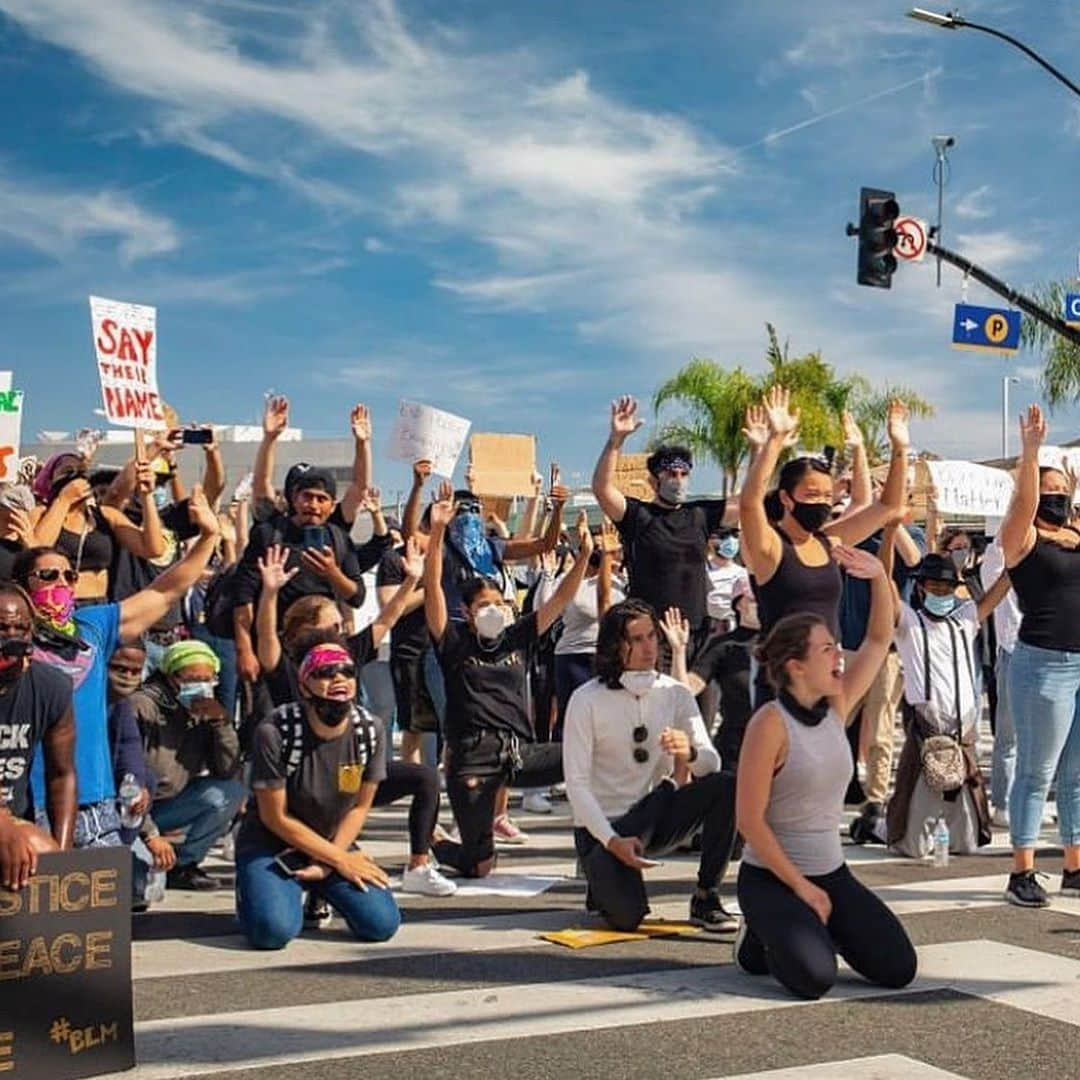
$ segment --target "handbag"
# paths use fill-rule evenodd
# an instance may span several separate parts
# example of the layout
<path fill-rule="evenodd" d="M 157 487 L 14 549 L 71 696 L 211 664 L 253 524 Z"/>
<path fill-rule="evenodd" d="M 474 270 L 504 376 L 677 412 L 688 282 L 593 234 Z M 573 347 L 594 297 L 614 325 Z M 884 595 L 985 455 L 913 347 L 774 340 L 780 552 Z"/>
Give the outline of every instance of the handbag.
<path fill-rule="evenodd" d="M 929 639 L 925 622 L 920 611 L 918 616 L 923 638 L 924 654 L 924 682 L 927 701 L 914 707 L 922 741 L 920 752 L 921 771 L 924 781 L 931 790 L 944 794 L 954 792 L 961 788 L 967 778 L 967 767 L 962 744 L 962 718 L 960 706 L 960 685 L 958 652 L 955 638 L 957 630 L 952 620 L 947 618 L 945 622 L 949 629 L 954 675 L 955 733 L 941 731 L 950 724 L 940 708 L 932 702 Z M 971 662 L 966 636 L 959 630 L 969 671 Z"/>

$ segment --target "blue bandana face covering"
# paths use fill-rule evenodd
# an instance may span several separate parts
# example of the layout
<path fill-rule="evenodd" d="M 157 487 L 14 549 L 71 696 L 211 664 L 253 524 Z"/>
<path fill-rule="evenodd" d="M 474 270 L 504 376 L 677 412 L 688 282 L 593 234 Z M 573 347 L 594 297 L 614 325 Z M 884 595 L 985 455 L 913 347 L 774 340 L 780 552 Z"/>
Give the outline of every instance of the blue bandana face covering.
<path fill-rule="evenodd" d="M 491 577 L 495 576 L 496 570 L 491 546 L 484 532 L 483 522 L 479 514 L 468 512 L 458 514 L 450 523 L 449 534 L 454 545 L 465 555 L 474 571 L 484 576 Z"/>

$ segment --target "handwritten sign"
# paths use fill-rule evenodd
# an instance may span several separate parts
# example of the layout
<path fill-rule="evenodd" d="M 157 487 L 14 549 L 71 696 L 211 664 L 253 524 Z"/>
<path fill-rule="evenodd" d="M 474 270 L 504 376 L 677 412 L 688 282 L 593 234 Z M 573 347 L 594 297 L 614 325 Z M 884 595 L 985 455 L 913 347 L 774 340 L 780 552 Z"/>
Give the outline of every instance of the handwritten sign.
<path fill-rule="evenodd" d="M 108 420 L 118 426 L 157 429 L 166 428 L 167 422 L 159 395 L 156 362 L 156 308 L 90 296 L 92 333 L 105 410 Z"/>
<path fill-rule="evenodd" d="M 42 857 L 28 885 L 16 893 L 0 889 L 0 998 L 10 1006 L 0 1010 L 0 1072 L 13 1078 L 61 1080 L 89 1077 L 131 1068 L 134 1064 L 130 931 L 130 853 L 127 848 L 81 849 Z"/>
<path fill-rule="evenodd" d="M 470 421 L 424 404 L 403 400 L 399 404 L 397 419 L 391 437 L 390 457 L 411 463 L 421 459 L 431 460 L 434 473 L 446 477 L 452 476 L 469 431 Z"/>
<path fill-rule="evenodd" d="M 471 473 L 471 489 L 474 493 L 492 496 L 508 496 L 515 495 L 530 496 L 534 493 L 533 476 L 536 471 L 536 439 L 534 435 L 474 433 L 469 440 Z"/>
<path fill-rule="evenodd" d="M 933 491 L 933 505 L 938 512 L 964 515 L 1001 517 L 1006 513 L 1013 491 L 1013 478 L 1006 471 L 963 461 L 926 461 L 926 465 Z"/>
<path fill-rule="evenodd" d="M 650 482 L 650 475 L 646 466 L 649 455 L 642 453 L 637 454 L 620 454 L 617 460 L 614 481 L 615 486 L 624 496 L 632 497 L 644 502 L 651 502 L 655 500 L 655 491 Z"/>
<path fill-rule="evenodd" d="M 23 391 L 8 389 L 0 391 L 0 482 L 14 482 L 18 481 L 20 464 L 19 453 L 23 398 Z"/>

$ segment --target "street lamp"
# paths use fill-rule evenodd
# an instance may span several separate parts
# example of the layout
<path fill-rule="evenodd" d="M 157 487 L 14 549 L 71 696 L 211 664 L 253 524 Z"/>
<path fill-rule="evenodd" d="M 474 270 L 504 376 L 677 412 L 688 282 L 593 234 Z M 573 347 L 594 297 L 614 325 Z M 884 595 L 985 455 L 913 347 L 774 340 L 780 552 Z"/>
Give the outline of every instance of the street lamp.
<path fill-rule="evenodd" d="M 1080 87 L 1024 43 L 1012 36 L 988 26 L 967 21 L 957 11 L 943 14 L 920 8 L 913 8 L 907 13 L 908 17 L 945 29 L 953 30 L 963 28 L 967 28 L 984 32 L 1007 42 L 1023 52 L 1072 91 L 1075 95 L 1080 96 Z"/>
<path fill-rule="evenodd" d="M 1001 429 L 1002 449 L 1002 459 L 1007 461 L 1008 455 L 1009 401 L 1009 384 L 1020 384 L 1020 379 L 1015 376 L 1005 376 L 1002 380 L 1002 425 Z"/>

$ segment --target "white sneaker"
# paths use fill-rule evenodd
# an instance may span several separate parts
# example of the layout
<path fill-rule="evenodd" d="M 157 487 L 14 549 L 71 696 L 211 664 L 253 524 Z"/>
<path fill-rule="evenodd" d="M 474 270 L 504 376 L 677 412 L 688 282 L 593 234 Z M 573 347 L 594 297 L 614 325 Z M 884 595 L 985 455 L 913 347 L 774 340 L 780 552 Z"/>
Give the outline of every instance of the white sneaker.
<path fill-rule="evenodd" d="M 549 798 L 542 790 L 529 790 L 524 793 L 522 801 L 522 811 L 530 813 L 544 815 L 552 813 L 553 808 Z"/>
<path fill-rule="evenodd" d="M 1005 829 L 1009 829 L 1009 818 L 1007 810 L 1003 808 L 994 808 L 991 817 L 991 824 L 995 827 Z"/>
<path fill-rule="evenodd" d="M 417 867 L 403 871 L 401 892 L 411 893 L 435 897 L 445 897 L 455 894 L 457 890 L 457 885 L 439 872 L 436 866 L 430 862 Z"/>

